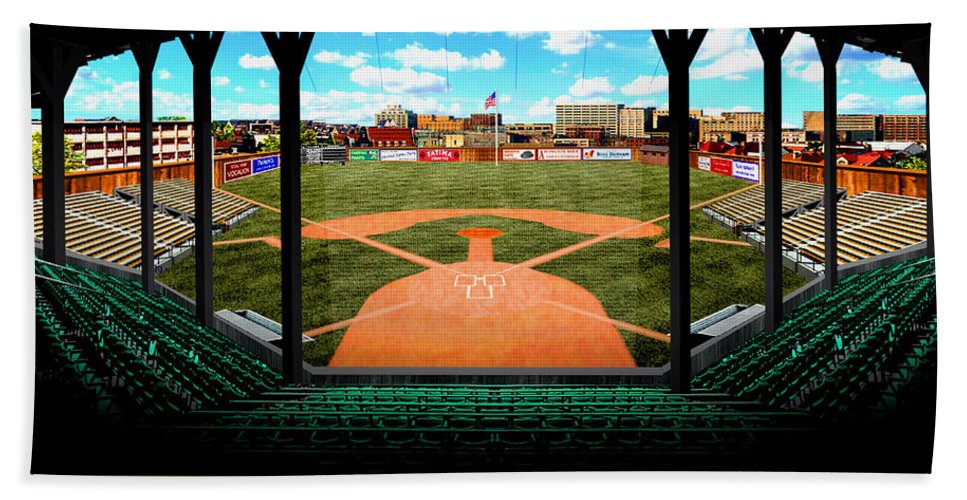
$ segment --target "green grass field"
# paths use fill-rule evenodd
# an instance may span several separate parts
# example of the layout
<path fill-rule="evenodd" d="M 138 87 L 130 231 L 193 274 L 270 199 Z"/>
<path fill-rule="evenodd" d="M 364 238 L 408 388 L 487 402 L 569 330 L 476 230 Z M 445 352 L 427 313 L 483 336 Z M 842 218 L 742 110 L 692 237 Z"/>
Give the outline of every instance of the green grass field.
<path fill-rule="evenodd" d="M 315 221 L 372 213 L 421 208 L 542 208 L 611 215 L 650 220 L 668 213 L 668 169 L 631 162 L 504 163 L 497 167 L 488 163 L 399 163 L 355 162 L 344 165 L 309 165 L 302 168 L 302 216 Z M 538 266 L 537 270 L 575 281 L 598 297 L 611 317 L 657 331 L 669 331 L 669 251 L 653 247 L 668 234 L 642 239 L 612 239 Z M 354 241 L 303 239 L 303 327 L 307 330 L 353 317 L 369 295 L 391 281 L 423 271 L 422 267 Z M 400 231 L 372 236 L 377 240 L 446 264 L 466 259 L 467 241 L 454 233 L 468 227 L 494 227 L 506 233 L 494 241 L 494 260 L 515 263 L 585 240 L 591 236 L 551 228 L 540 223 L 486 216 L 471 216 L 422 223 Z M 764 257 L 753 248 L 693 241 L 692 246 L 692 321 L 735 303 L 761 303 L 764 299 Z M 280 251 L 261 242 L 216 246 L 214 252 L 215 309 L 251 309 L 277 321 L 281 317 Z M 225 185 L 221 188 L 275 207 L 280 206 L 278 170 Z M 691 200 L 693 204 L 748 186 L 748 182 L 691 169 Z M 280 234 L 278 214 L 264 209 L 218 239 L 231 240 Z M 627 332 L 621 333 L 639 366 L 656 366 L 668 361 L 668 345 Z M 194 260 L 191 256 L 160 275 L 159 280 L 192 297 L 194 293 Z M 305 360 L 321 366 L 328 362 L 345 330 L 324 335 L 305 346 Z M 734 235 L 714 224 L 698 209 L 691 212 L 692 235 L 735 241 Z M 804 284 L 804 279 L 784 270 L 784 288 L 787 293 Z M 668 219 L 657 223 L 668 231 Z"/>

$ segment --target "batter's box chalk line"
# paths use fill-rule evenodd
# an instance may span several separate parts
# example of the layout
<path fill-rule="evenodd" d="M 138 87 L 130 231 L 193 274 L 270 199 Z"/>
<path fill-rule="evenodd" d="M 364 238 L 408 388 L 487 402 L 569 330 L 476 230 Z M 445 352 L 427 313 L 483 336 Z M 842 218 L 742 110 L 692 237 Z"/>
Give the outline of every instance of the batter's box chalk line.
<path fill-rule="evenodd" d="M 494 275 L 494 274 L 479 276 L 466 274 L 456 275 L 454 282 L 454 287 L 466 287 L 466 299 L 493 299 L 493 289 L 495 286 L 500 287 L 505 286 L 506 282 L 503 275 Z"/>

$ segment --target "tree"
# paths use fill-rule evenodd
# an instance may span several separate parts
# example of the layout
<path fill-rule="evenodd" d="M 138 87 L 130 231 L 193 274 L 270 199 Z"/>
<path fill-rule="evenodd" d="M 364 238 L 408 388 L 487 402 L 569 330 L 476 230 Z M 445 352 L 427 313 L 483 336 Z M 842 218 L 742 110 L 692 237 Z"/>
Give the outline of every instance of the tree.
<path fill-rule="evenodd" d="M 911 156 L 897 162 L 896 168 L 911 170 L 927 170 L 927 164 L 922 156 Z"/>
<path fill-rule="evenodd" d="M 233 141 L 235 137 L 234 127 L 232 126 L 230 122 L 224 122 L 213 121 L 211 125 L 212 135 L 216 141 Z"/>
<path fill-rule="evenodd" d="M 300 137 L 302 145 L 312 145 L 317 144 L 318 140 L 318 133 L 313 129 L 308 128 L 304 122 L 300 122 Z"/>
<path fill-rule="evenodd" d="M 157 119 L 159 121 L 187 121 L 187 118 L 184 116 L 162 116 Z"/>
<path fill-rule="evenodd" d="M 268 135 L 262 142 L 259 147 L 259 152 L 268 152 L 279 151 L 280 147 L 280 141 L 278 136 Z"/>
<path fill-rule="evenodd" d="M 74 152 L 72 140 L 65 136 L 64 139 L 64 171 L 68 172 L 85 168 L 84 157 L 78 152 Z M 32 139 L 32 167 L 33 175 L 41 175 L 43 166 L 42 149 L 42 134 L 39 132 L 34 132 L 31 137 Z"/>

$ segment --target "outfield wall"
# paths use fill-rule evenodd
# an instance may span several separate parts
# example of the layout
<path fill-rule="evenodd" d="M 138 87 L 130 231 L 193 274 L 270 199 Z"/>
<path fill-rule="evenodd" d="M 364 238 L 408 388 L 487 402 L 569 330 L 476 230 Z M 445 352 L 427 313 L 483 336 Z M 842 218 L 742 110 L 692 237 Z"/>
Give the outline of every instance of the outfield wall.
<path fill-rule="evenodd" d="M 922 198 L 926 198 L 927 189 L 926 182 L 926 171 L 850 165 L 837 165 L 837 186 L 847 189 L 847 196 L 854 196 L 867 191 L 871 191 Z M 818 184 L 822 184 L 824 180 L 822 163 L 815 163 L 796 160 L 783 160 L 782 178 Z M 718 163 L 724 164 L 737 161 L 745 163 L 755 163 L 759 160 L 755 157 L 705 152 L 692 150 L 689 155 L 689 167 L 699 169 L 708 170 L 707 165 L 700 165 L 699 157 L 705 157 L 712 160 L 711 171 L 715 171 Z"/>
<path fill-rule="evenodd" d="M 94 191 L 100 191 L 112 196 L 116 187 L 140 184 L 140 166 L 124 168 L 111 168 L 70 172 L 65 174 L 65 194 L 70 194 Z M 154 180 L 159 181 L 178 178 L 194 181 L 194 161 L 181 161 L 154 165 Z M 231 164 L 268 156 L 278 156 L 278 152 L 229 155 L 223 155 L 215 157 L 213 177 L 215 186 L 219 186 L 225 182 L 225 163 Z M 42 199 L 42 176 L 33 176 L 33 199 Z"/>
<path fill-rule="evenodd" d="M 347 162 L 360 161 L 429 161 L 452 162 L 494 162 L 496 154 L 500 155 L 500 161 L 526 162 L 531 161 L 640 161 L 640 151 L 635 147 L 544 147 L 528 144 L 516 144 L 502 146 L 497 153 L 493 147 L 427 148 L 410 148 L 394 147 L 374 148 L 347 148 L 346 158 Z"/>

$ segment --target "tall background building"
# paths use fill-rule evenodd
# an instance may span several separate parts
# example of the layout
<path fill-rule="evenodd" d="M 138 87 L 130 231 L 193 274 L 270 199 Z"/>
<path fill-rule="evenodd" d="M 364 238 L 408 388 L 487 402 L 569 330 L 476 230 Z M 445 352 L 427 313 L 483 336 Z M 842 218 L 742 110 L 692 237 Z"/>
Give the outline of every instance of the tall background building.
<path fill-rule="evenodd" d="M 414 128 L 416 125 L 416 115 L 411 111 L 403 109 L 401 105 L 390 105 L 375 115 L 375 125 L 402 128 Z"/>
<path fill-rule="evenodd" d="M 624 108 L 624 104 L 558 104 L 555 109 L 556 113 L 555 132 L 559 134 L 567 134 L 567 128 L 573 126 L 602 126 L 610 136 L 617 136 L 619 132 L 619 111 Z"/>
<path fill-rule="evenodd" d="M 882 115 L 882 140 L 887 141 L 905 141 L 926 142 L 927 138 L 927 123 L 925 115 Z"/>
<path fill-rule="evenodd" d="M 622 137 L 638 138 L 642 138 L 646 137 L 647 133 L 653 130 L 652 123 L 652 116 L 655 108 L 651 107 L 645 108 L 628 107 L 624 108 L 619 111 L 619 128 L 618 135 Z"/>

